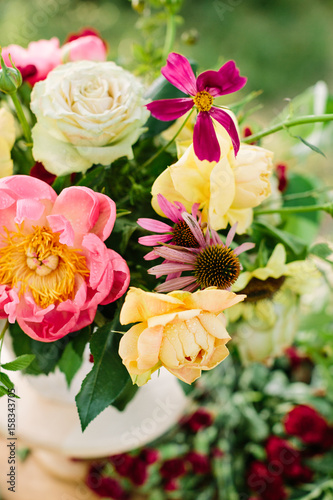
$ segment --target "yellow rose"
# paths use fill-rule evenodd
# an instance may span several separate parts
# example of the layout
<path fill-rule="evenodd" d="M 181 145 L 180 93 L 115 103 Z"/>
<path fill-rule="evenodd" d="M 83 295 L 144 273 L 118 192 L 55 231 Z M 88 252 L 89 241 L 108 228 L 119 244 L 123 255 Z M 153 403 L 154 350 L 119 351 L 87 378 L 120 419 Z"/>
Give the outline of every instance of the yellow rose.
<path fill-rule="evenodd" d="M 119 353 L 134 382 L 140 386 L 147 382 L 154 371 L 163 366 L 182 381 L 190 384 L 200 376 L 202 370 L 210 370 L 222 361 L 229 353 L 225 345 L 230 338 L 225 326 L 225 318 L 222 311 L 243 300 L 246 295 L 237 295 L 231 292 L 211 287 L 194 293 L 179 291 L 163 294 L 147 292 L 137 288 L 130 288 L 121 311 L 120 318 L 121 324 L 137 323 L 126 332 L 120 342 Z"/>
<path fill-rule="evenodd" d="M 10 152 L 14 144 L 15 140 L 15 125 L 14 118 L 11 113 L 4 108 L 0 109 L 0 178 L 12 175 L 13 171 L 13 162 L 11 158 Z"/>
<path fill-rule="evenodd" d="M 200 203 L 200 209 L 202 209 L 203 221 L 208 221 L 213 229 L 218 230 L 226 228 L 228 224 L 232 225 L 238 221 L 237 233 L 242 235 L 251 224 L 253 215 L 252 210 L 268 197 L 271 192 L 269 177 L 272 171 L 272 161 L 273 153 L 260 147 L 241 144 L 237 157 L 235 158 L 231 141 L 228 135 L 222 127 L 215 127 L 222 154 L 219 162 L 200 161 L 194 154 L 193 144 L 192 143 L 177 162 L 166 169 L 155 181 L 152 188 L 152 206 L 159 215 L 163 216 L 157 201 L 157 195 L 160 193 L 172 202 L 179 201 L 190 211 L 193 203 Z"/>

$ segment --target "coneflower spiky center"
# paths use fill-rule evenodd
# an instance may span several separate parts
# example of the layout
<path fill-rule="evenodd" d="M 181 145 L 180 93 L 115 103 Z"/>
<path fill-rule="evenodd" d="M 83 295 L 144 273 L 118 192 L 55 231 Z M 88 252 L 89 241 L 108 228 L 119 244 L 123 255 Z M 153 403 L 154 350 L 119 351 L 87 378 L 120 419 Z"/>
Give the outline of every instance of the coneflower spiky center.
<path fill-rule="evenodd" d="M 185 221 L 179 221 L 173 229 L 173 236 L 172 243 L 175 245 L 184 247 L 189 248 L 198 248 L 199 244 Z"/>
<path fill-rule="evenodd" d="M 203 289 L 211 286 L 215 286 L 220 289 L 225 289 L 231 286 L 237 279 L 240 273 L 241 268 L 240 263 L 238 258 L 232 249 L 221 244 L 222 245 L 212 245 L 207 247 L 199 253 L 195 263 L 195 269 L 194 273 L 198 283 Z"/>

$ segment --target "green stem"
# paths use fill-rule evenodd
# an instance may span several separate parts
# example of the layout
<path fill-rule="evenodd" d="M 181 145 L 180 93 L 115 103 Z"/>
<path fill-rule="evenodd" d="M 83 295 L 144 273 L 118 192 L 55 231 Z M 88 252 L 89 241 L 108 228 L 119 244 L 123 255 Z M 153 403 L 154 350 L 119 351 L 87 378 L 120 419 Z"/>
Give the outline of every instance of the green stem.
<path fill-rule="evenodd" d="M 176 30 L 175 15 L 169 10 L 166 28 L 166 34 L 164 46 L 163 51 L 163 58 L 166 59 L 168 55 L 172 50 L 173 45 L 175 40 Z"/>
<path fill-rule="evenodd" d="M 261 210 L 255 211 L 255 215 L 277 214 L 302 213 L 318 211 L 322 210 L 331 213 L 333 209 L 332 203 L 324 203 L 326 204 L 318 205 L 301 206 L 289 207 L 284 207 L 277 209 L 273 209 Z"/>
<path fill-rule="evenodd" d="M 169 142 L 162 147 L 150 158 L 142 165 L 142 168 L 144 168 L 151 164 L 154 160 L 172 144 L 183 129 L 188 121 L 193 112 L 195 108 L 193 107 L 192 109 L 176 133 Z"/>
<path fill-rule="evenodd" d="M 5 333 L 8 327 L 9 321 L 8 323 L 8 319 L 7 319 L 3 328 L 0 335 L 0 372 L 1 370 L 1 355 L 3 343 Z"/>
<path fill-rule="evenodd" d="M 284 129 L 304 124 L 320 122 L 328 122 L 333 120 L 333 114 L 326 114 L 322 115 L 308 115 L 302 116 L 298 118 L 293 119 L 282 122 L 270 128 L 264 130 L 256 134 L 252 134 L 252 135 L 242 139 L 242 142 L 247 143 L 255 142 L 264 137 Z"/>
<path fill-rule="evenodd" d="M 32 139 L 30 127 L 27 121 L 25 116 L 20 102 L 18 98 L 16 93 L 12 93 L 11 96 L 13 102 L 16 110 L 17 115 L 21 124 L 23 131 L 27 144 L 28 147 L 32 147 Z"/>

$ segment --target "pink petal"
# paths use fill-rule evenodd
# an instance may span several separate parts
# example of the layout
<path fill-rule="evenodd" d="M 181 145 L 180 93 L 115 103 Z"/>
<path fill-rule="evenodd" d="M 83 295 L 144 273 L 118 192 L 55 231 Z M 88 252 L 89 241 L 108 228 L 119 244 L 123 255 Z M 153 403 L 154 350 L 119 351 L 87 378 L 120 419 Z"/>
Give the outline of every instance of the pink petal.
<path fill-rule="evenodd" d="M 166 277 L 166 281 L 170 281 L 169 280 L 177 278 L 181 276 L 181 272 L 178 271 L 178 272 L 169 273 Z"/>
<path fill-rule="evenodd" d="M 229 247 L 233 240 L 236 233 L 237 228 L 238 224 L 238 222 L 236 222 L 231 228 L 228 233 L 226 240 L 226 246 L 228 246 Z"/>
<path fill-rule="evenodd" d="M 15 175 L 7 177 L 0 179 L 0 189 L 3 187 L 8 189 L 17 195 L 18 199 L 32 199 L 41 200 L 46 199 L 50 200 L 54 202 L 56 200 L 57 196 L 56 192 L 45 182 L 33 177 L 22 175 Z"/>
<path fill-rule="evenodd" d="M 166 242 L 171 240 L 172 239 L 172 235 L 153 235 L 149 236 L 139 237 L 138 241 L 141 245 L 148 246 L 153 246 L 157 245 L 161 242 Z"/>
<path fill-rule="evenodd" d="M 20 224 L 26 219 L 30 219 L 34 221 L 38 221 L 43 215 L 45 209 L 45 205 L 39 201 L 35 199 L 19 199 L 17 202 L 17 207 L 16 216 L 14 220 L 16 224 Z"/>
<path fill-rule="evenodd" d="M 188 60 L 183 56 L 177 53 L 170 53 L 167 59 L 167 64 L 161 70 L 161 72 L 166 79 L 173 85 L 180 90 L 186 94 L 194 96 L 197 92 L 196 79 L 190 64 Z"/>
<path fill-rule="evenodd" d="M 144 256 L 144 259 L 148 261 L 157 259 L 158 258 L 160 257 L 155 253 L 154 249 L 153 251 L 152 251 L 148 253 Z"/>
<path fill-rule="evenodd" d="M 200 203 L 194 203 L 192 206 L 192 216 L 195 218 L 197 218 L 199 209 Z M 201 221 L 201 212 L 199 215 Z M 184 211 L 186 211 L 185 209 Z M 200 224 L 200 221 L 199 222 Z"/>
<path fill-rule="evenodd" d="M 237 255 L 238 255 L 255 247 L 255 244 L 250 242 L 245 242 L 247 243 L 244 243 L 239 246 L 234 250 L 232 251 Z"/>
<path fill-rule="evenodd" d="M 196 281 L 196 278 L 192 276 L 188 276 L 186 277 L 182 277 L 167 281 L 164 283 L 157 286 L 156 289 L 157 292 L 168 292 L 177 290 L 181 290 L 182 288 L 191 284 L 195 281 Z"/>
<path fill-rule="evenodd" d="M 186 212 L 185 211 L 182 215 L 184 221 L 185 221 L 193 235 L 195 239 L 196 239 L 200 246 L 205 246 L 205 240 L 200 226 L 196 219 L 191 215 Z"/>
<path fill-rule="evenodd" d="M 164 121 L 171 121 L 177 119 L 186 113 L 192 108 L 194 104 L 192 98 L 177 98 L 175 99 L 163 99 L 152 102 L 146 105 L 147 108 L 155 118 Z"/>
<path fill-rule="evenodd" d="M 154 248 L 155 253 L 164 258 L 168 260 L 173 262 L 188 263 L 192 264 L 194 263 L 196 259 L 196 255 L 193 254 L 187 251 L 181 251 L 168 247 L 164 246 L 162 247 Z"/>
<path fill-rule="evenodd" d="M 216 120 L 225 128 L 229 135 L 231 139 L 233 145 L 235 156 L 236 156 L 239 150 L 240 145 L 240 141 L 237 129 L 230 115 L 221 109 L 217 108 L 213 106 L 209 112 L 210 116 Z"/>
<path fill-rule="evenodd" d="M 186 271 L 192 271 L 194 268 L 193 264 L 185 264 L 179 263 L 169 262 L 167 263 L 158 265 L 153 267 L 148 270 L 148 273 L 151 274 L 159 276 L 165 275 L 171 273 L 181 272 Z"/>
<path fill-rule="evenodd" d="M 206 71 L 200 74 L 197 79 L 197 87 L 199 92 L 204 90 L 210 93 L 214 97 L 229 94 L 239 90 L 245 86 L 247 79 L 244 77 L 239 76 L 239 71 L 234 61 L 228 61 L 217 71 Z"/>
<path fill-rule="evenodd" d="M 84 234 L 88 233 L 96 224 L 100 215 L 99 210 L 100 203 L 97 194 L 89 188 L 73 186 L 74 187 L 65 188 L 58 197 L 53 207 L 52 214 L 61 214 L 69 221 L 75 233 Z"/>
<path fill-rule="evenodd" d="M 115 203 L 112 199 L 105 195 L 100 193 L 96 193 L 88 188 L 89 192 L 93 192 L 99 203 L 99 212 L 98 219 L 90 231 L 100 237 L 103 242 L 109 237 L 114 226 L 115 221 L 116 217 L 116 207 Z"/>
<path fill-rule="evenodd" d="M 193 135 L 193 143 L 195 155 L 202 161 L 206 160 L 210 162 L 218 162 L 220 158 L 220 148 L 212 121 L 210 117 L 211 111 L 214 108 L 211 108 L 210 112 L 199 112 L 194 128 Z"/>
<path fill-rule="evenodd" d="M 159 193 L 157 196 L 157 200 L 160 207 L 165 216 L 175 223 L 177 223 L 182 220 L 181 219 L 181 211 L 177 208 L 161 194 Z"/>
<path fill-rule="evenodd" d="M 48 215 L 47 219 L 51 228 L 53 232 L 57 232 L 61 233 L 59 240 L 61 244 L 65 244 L 69 246 L 74 246 L 74 232 L 72 227 L 69 221 L 62 215 Z"/>
<path fill-rule="evenodd" d="M 107 51 L 104 42 L 99 37 L 95 36 L 84 36 L 65 44 L 61 49 L 62 60 L 66 62 L 72 62 L 81 60 L 104 61 L 106 60 L 106 55 Z"/>
<path fill-rule="evenodd" d="M 102 305 L 107 304 L 113 302 L 122 296 L 126 291 L 129 285 L 130 279 L 130 272 L 126 262 L 118 253 L 108 248 L 108 255 L 111 260 L 113 268 L 114 276 L 114 280 L 110 292 L 107 296 L 101 303 Z"/>
<path fill-rule="evenodd" d="M 163 222 L 161 222 L 157 220 L 146 218 L 139 218 L 137 221 L 138 225 L 147 230 L 152 231 L 156 233 L 163 233 L 172 231 L 173 229 L 171 226 Z"/>
<path fill-rule="evenodd" d="M 187 286 L 182 289 L 185 291 L 192 292 L 199 288 L 199 284 L 198 283 L 194 283 L 191 285 Z"/>
<path fill-rule="evenodd" d="M 221 239 L 217 232 L 214 230 L 210 230 L 211 232 L 211 243 L 215 245 L 221 245 L 222 243 Z"/>

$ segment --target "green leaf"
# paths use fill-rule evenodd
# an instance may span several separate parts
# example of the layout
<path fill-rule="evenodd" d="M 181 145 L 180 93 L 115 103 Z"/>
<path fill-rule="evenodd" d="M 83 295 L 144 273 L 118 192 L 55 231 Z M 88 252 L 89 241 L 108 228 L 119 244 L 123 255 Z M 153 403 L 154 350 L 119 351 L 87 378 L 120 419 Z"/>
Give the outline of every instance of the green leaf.
<path fill-rule="evenodd" d="M 254 232 L 258 232 L 262 235 L 267 235 L 274 238 L 277 242 L 281 242 L 293 253 L 295 257 L 301 258 L 305 258 L 307 251 L 307 247 L 306 243 L 302 241 L 299 237 L 293 236 L 293 235 L 282 230 L 278 229 L 271 225 L 267 223 L 260 221 L 255 221 L 252 225 Z M 262 238 L 258 237 L 259 241 Z"/>
<path fill-rule="evenodd" d="M 58 364 L 59 369 L 65 374 L 66 381 L 69 387 L 75 375 L 81 366 L 82 364 L 82 358 L 85 347 L 89 339 L 90 331 L 90 326 L 81 330 L 76 337 L 69 342 L 66 347 Z"/>
<path fill-rule="evenodd" d="M 126 407 L 128 403 L 132 400 L 138 390 L 138 387 L 135 383 L 134 385 L 131 379 L 129 379 L 126 385 L 120 394 L 112 404 L 112 406 L 116 408 L 120 411 L 123 411 Z"/>
<path fill-rule="evenodd" d="M 7 370 L 14 371 L 22 370 L 29 366 L 36 356 L 32 354 L 23 354 L 14 360 L 10 362 L 3 364 L 2 367 L 3 368 Z"/>
<path fill-rule="evenodd" d="M 310 248 L 309 253 L 314 255 L 322 259 L 331 264 L 333 264 L 333 262 L 327 258 L 332 256 L 333 252 L 329 245 L 326 243 L 319 243 L 317 244 L 316 244 Z"/>
<path fill-rule="evenodd" d="M 83 381 L 80 392 L 76 395 L 76 402 L 83 432 L 90 422 L 101 412 L 108 406 L 112 404 L 120 395 L 128 383 L 130 379 L 129 375 L 118 353 L 118 349 L 120 339 L 120 335 L 112 332 L 118 328 L 118 317 L 111 322 L 96 330 L 91 340 L 90 346 L 92 355 L 94 356 L 94 366 Z"/>
<path fill-rule="evenodd" d="M 12 389 L 14 386 L 14 384 L 10 379 L 6 373 L 0 372 L 0 382 L 9 389 Z"/>
<path fill-rule="evenodd" d="M 8 395 L 8 389 L 3 386 L 0 385 L 0 397 L 5 396 L 3 395 Z"/>
<path fill-rule="evenodd" d="M 326 159 L 326 155 L 316 146 L 312 144 L 311 144 L 300 136 L 296 135 L 292 137 L 295 137 L 299 139 L 299 140 L 312 150 L 317 153 L 325 157 Z"/>

